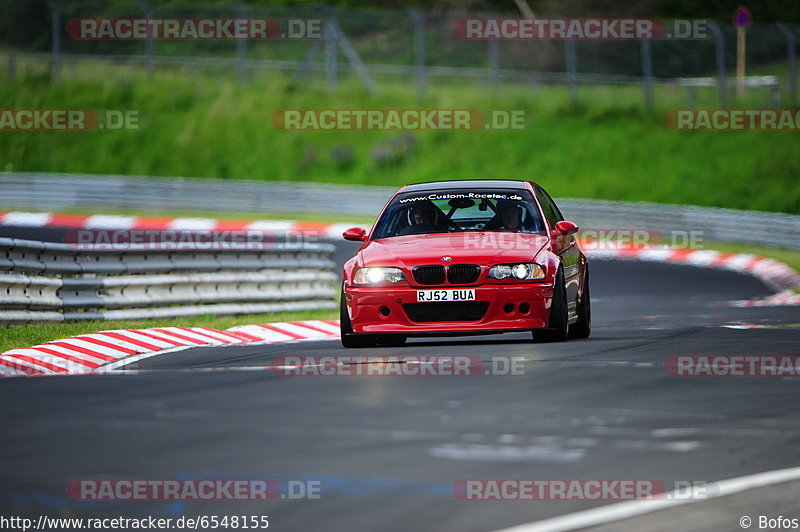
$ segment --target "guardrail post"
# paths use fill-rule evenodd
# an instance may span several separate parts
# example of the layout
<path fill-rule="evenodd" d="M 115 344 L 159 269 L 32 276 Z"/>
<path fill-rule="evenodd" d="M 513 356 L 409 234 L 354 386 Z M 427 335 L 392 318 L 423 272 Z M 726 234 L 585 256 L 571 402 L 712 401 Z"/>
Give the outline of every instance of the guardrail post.
<path fill-rule="evenodd" d="M 237 45 L 237 82 L 242 83 L 246 78 L 247 46 L 247 39 L 237 39 L 236 43 Z M 241 6 L 233 0 L 231 3 L 231 9 L 235 18 L 244 19 L 246 16 Z"/>
<path fill-rule="evenodd" d="M 777 26 L 785 36 L 787 40 L 789 89 L 789 99 L 790 105 L 797 105 L 797 81 L 796 58 L 796 45 L 797 41 L 795 33 L 785 24 L 778 21 Z"/>
<path fill-rule="evenodd" d="M 499 65 L 499 39 L 490 38 L 487 42 L 488 70 L 492 90 L 497 89 Z M 479 13 L 480 18 L 488 18 L 488 16 L 484 13 Z"/>
<path fill-rule="evenodd" d="M 651 43 L 649 39 L 641 39 L 641 49 L 642 69 L 644 80 L 644 93 L 646 106 L 649 111 L 654 111 L 653 80 L 652 62 L 651 51 Z"/>
<path fill-rule="evenodd" d="M 61 73 L 61 10 L 59 5 L 53 0 L 47 0 L 48 7 L 50 8 L 52 20 L 51 30 L 52 34 L 52 63 L 51 79 L 54 83 L 60 79 Z"/>
<path fill-rule="evenodd" d="M 719 25 L 709 20 L 707 25 L 714 35 L 716 54 L 716 63 L 718 83 L 718 102 L 720 107 L 725 107 L 726 103 L 725 59 L 725 53 L 724 36 Z"/>
<path fill-rule="evenodd" d="M 426 36 L 425 31 L 426 28 L 424 16 L 416 9 L 410 8 L 407 13 L 411 19 L 414 26 L 414 69 L 416 85 L 417 99 L 421 102 L 425 97 L 427 82 L 426 76 L 425 39 Z"/>
<path fill-rule="evenodd" d="M 146 69 L 146 73 L 148 78 L 152 77 L 154 69 L 154 41 L 151 34 L 145 41 Z M 154 19 L 153 11 L 150 5 L 144 0 L 137 0 L 137 4 L 143 13 L 146 19 Z"/>
<path fill-rule="evenodd" d="M 565 58 L 567 78 L 569 90 L 570 100 L 574 103 L 578 101 L 577 73 L 576 42 L 575 40 L 565 40 Z"/>
<path fill-rule="evenodd" d="M 323 36 L 325 48 L 325 66 L 327 85 L 329 91 L 334 91 L 338 83 L 338 61 L 337 57 L 338 51 L 338 29 L 330 6 L 323 5 L 322 9 L 324 13 L 324 31 Z"/>

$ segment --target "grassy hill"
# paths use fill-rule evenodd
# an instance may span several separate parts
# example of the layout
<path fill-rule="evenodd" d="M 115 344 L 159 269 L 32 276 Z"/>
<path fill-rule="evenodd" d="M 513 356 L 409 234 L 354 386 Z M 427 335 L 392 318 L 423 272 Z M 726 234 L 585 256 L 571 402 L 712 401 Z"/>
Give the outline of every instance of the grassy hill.
<path fill-rule="evenodd" d="M 657 112 L 644 111 L 641 89 L 633 87 L 581 87 L 579 104 L 570 104 L 565 87 L 503 87 L 494 92 L 474 81 L 432 82 L 424 102 L 415 100 L 412 79 L 394 83 L 379 79 L 379 93 L 369 94 L 351 78 L 345 78 L 336 93 L 328 93 L 320 82 L 295 86 L 280 72 L 263 73 L 242 85 L 235 84 L 234 76 L 189 75 L 182 70 L 160 71 L 151 81 L 125 67 L 79 66 L 68 70 L 64 80 L 53 86 L 46 71 L 22 64 L 14 80 L 3 79 L 0 88 L 0 108 L 105 109 L 133 109 L 143 113 L 139 131 L 45 132 L 0 132 L 0 170 L 77 172 L 398 185 L 423 180 L 455 178 L 529 178 L 539 181 L 556 196 L 691 204 L 800 213 L 800 132 L 678 132 L 667 129 L 662 122 L 664 111 L 685 106 L 684 90 L 664 87 L 656 92 Z M 435 131 L 282 131 L 270 122 L 275 110 L 300 108 L 433 109 L 522 110 L 526 116 L 525 130 Z M 742 106 L 771 108 L 766 92 L 751 91 Z M 714 89 L 696 89 L 695 100 L 700 107 L 715 107 Z"/>

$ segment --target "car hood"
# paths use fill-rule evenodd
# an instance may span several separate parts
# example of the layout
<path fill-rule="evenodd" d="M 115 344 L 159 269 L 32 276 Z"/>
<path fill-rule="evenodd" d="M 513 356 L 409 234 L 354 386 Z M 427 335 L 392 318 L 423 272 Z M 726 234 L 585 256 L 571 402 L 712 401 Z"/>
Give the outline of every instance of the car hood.
<path fill-rule="evenodd" d="M 542 235 L 501 232 L 462 232 L 455 233 L 400 236 L 370 241 L 359 252 L 359 261 L 361 266 L 393 266 L 409 268 L 425 264 L 466 263 L 484 265 L 511 262 L 531 262 L 549 239 Z M 450 261 L 441 261 L 444 256 L 452 257 Z"/>

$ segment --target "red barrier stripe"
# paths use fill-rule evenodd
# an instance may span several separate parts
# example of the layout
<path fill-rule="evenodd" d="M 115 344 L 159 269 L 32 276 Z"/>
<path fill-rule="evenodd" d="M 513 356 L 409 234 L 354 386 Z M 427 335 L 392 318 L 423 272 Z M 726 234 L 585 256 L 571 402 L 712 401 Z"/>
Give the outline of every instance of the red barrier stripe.
<path fill-rule="evenodd" d="M 51 346 L 62 347 L 66 349 L 73 350 L 82 353 L 107 361 L 114 361 L 119 357 L 114 357 L 100 352 L 91 350 L 83 347 L 71 344 L 67 344 L 62 341 L 55 342 L 48 342 L 41 347 Z"/>
<path fill-rule="evenodd" d="M 745 267 L 746 270 L 751 271 L 755 269 L 764 259 L 763 257 L 755 257 L 749 261 Z"/>
<path fill-rule="evenodd" d="M 123 335 L 119 333 L 113 332 L 103 332 L 98 334 L 104 335 L 124 341 L 141 347 L 148 350 L 153 351 L 158 351 L 164 348 L 153 345 L 147 343 L 134 338 L 130 338 Z"/>
<path fill-rule="evenodd" d="M 691 256 L 694 252 L 693 250 L 673 250 L 670 256 L 670 260 L 682 262 L 687 262 Z"/>
<path fill-rule="evenodd" d="M 241 331 L 225 330 L 227 331 L 219 331 L 224 333 L 238 338 L 241 340 L 252 341 L 256 342 L 257 341 L 261 341 L 264 339 L 249 334 Z"/>
<path fill-rule="evenodd" d="M 64 354 L 54 350 L 43 347 L 36 347 L 35 349 L 54 356 L 68 360 L 93 368 L 100 366 L 101 364 L 96 362 L 90 361 L 76 357 L 72 355 Z"/>
<path fill-rule="evenodd" d="M 303 322 L 288 322 L 294 325 L 302 327 L 329 335 L 330 335 L 334 334 L 329 331 Z"/>
<path fill-rule="evenodd" d="M 82 228 L 86 226 L 86 221 L 89 217 L 89 215 L 62 214 L 60 213 L 51 215 L 51 217 L 47 225 L 53 226 L 70 227 Z"/>
<path fill-rule="evenodd" d="M 64 373 L 68 371 L 67 369 L 59 367 L 26 355 L 12 354 L 5 355 L 3 356 L 14 358 L 37 365 L 58 373 Z"/>
<path fill-rule="evenodd" d="M 324 233 L 331 224 L 329 223 L 314 222 L 308 221 L 299 221 L 294 223 L 294 225 L 291 231 L 296 233 L 297 232 L 315 232 Z"/>
<path fill-rule="evenodd" d="M 214 229 L 216 231 L 243 231 L 247 230 L 252 221 L 246 220 L 217 220 Z"/>
<path fill-rule="evenodd" d="M 722 266 L 726 265 L 729 260 L 738 254 L 730 252 L 726 252 L 722 253 L 715 258 L 712 263 L 716 265 Z"/>
<path fill-rule="evenodd" d="M 94 338 L 86 336 L 78 336 L 71 339 L 79 339 L 99 346 L 108 348 L 113 350 L 122 352 L 126 354 L 137 354 L 138 352 L 125 347 L 118 346 L 108 342 Z"/>
<path fill-rule="evenodd" d="M 158 336 L 146 330 L 138 330 L 135 332 L 157 340 L 172 344 L 174 346 L 184 346 L 186 345 L 175 340 Z"/>
<path fill-rule="evenodd" d="M 243 338 L 231 332 L 232 331 L 214 329 L 206 327 L 196 327 L 201 330 L 208 331 L 229 337 L 238 341 L 241 341 Z"/>
<path fill-rule="evenodd" d="M 165 334 L 175 336 L 173 337 L 179 338 L 195 345 L 206 345 L 206 344 L 197 339 L 191 338 L 173 331 L 168 330 L 161 328 L 154 329 L 155 330 L 161 332 Z"/>
<path fill-rule="evenodd" d="M 0 357 L 0 364 L 17 370 L 22 371 L 27 374 L 34 376 L 45 375 L 44 371 L 37 370 L 28 366 L 21 365 L 12 360 L 8 359 L 4 357 Z"/>
<path fill-rule="evenodd" d="M 292 332 L 279 329 L 268 324 L 260 324 L 257 326 L 283 334 L 295 339 L 304 339 L 307 337 Z"/>
<path fill-rule="evenodd" d="M 165 217 L 137 217 L 132 224 L 132 229 L 149 230 L 165 230 L 168 228 L 169 224 L 175 218 Z"/>
<path fill-rule="evenodd" d="M 177 327 L 178 329 L 191 333 L 204 337 L 208 338 L 214 342 L 218 342 L 222 341 L 222 340 L 209 334 L 193 330 L 187 327 Z"/>

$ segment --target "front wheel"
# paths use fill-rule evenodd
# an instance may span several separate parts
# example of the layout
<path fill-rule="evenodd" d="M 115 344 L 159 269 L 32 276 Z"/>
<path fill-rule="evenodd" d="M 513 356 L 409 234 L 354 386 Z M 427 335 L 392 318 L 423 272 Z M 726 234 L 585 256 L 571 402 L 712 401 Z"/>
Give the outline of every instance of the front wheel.
<path fill-rule="evenodd" d="M 569 331 L 568 335 L 570 339 L 584 339 L 589 337 L 591 332 L 591 308 L 589 284 L 589 276 L 587 271 L 585 276 L 583 294 L 578 309 L 578 320 L 573 324 L 569 326 Z"/>
<path fill-rule="evenodd" d="M 533 339 L 537 342 L 562 342 L 566 340 L 568 336 L 568 309 L 567 304 L 565 282 L 562 268 L 559 267 L 554 284 L 554 293 L 550 311 L 549 324 L 547 329 L 538 330 L 533 332 Z"/>
<path fill-rule="evenodd" d="M 340 333 L 342 346 L 346 348 L 354 348 L 373 347 L 377 344 L 374 335 L 358 334 L 354 334 L 352 330 L 352 326 L 347 309 L 345 298 L 344 290 L 343 288 L 340 306 Z"/>

